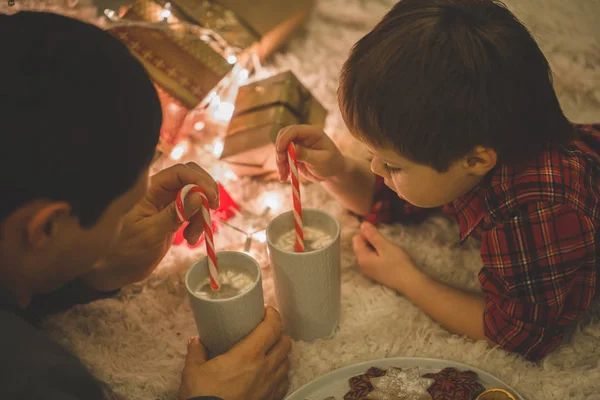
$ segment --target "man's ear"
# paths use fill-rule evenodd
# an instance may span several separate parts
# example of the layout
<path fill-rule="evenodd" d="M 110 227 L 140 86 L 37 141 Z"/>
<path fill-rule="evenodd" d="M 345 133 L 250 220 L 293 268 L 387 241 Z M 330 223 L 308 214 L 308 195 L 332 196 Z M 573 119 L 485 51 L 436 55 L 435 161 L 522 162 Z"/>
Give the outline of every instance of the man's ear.
<path fill-rule="evenodd" d="M 65 202 L 43 202 L 32 205 L 26 227 L 27 233 L 27 240 L 29 244 L 35 247 L 41 247 L 45 245 L 49 239 L 59 231 L 62 225 L 70 215 L 71 209 L 70 205 Z"/>
<path fill-rule="evenodd" d="M 469 174 L 479 176 L 483 176 L 496 166 L 498 158 L 495 150 L 491 148 L 482 146 L 476 146 L 464 159 L 463 165 Z"/>

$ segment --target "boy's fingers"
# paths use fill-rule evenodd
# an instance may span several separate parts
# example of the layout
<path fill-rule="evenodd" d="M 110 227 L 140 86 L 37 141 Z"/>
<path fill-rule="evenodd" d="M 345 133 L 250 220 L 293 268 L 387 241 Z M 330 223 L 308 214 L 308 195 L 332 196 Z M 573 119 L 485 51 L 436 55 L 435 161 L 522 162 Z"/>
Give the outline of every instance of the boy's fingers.
<path fill-rule="evenodd" d="M 277 152 L 283 152 L 287 151 L 287 147 L 290 142 L 305 141 L 303 140 L 312 139 L 318 137 L 322 132 L 320 129 L 310 125 L 293 125 L 285 128 L 279 131 L 275 144 Z"/>
<path fill-rule="evenodd" d="M 361 224 L 361 232 L 367 242 L 373 246 L 376 251 L 378 251 L 389 242 L 387 239 L 374 225 L 366 221 Z"/>
<path fill-rule="evenodd" d="M 314 165 L 315 161 L 315 157 L 316 155 L 314 150 L 312 150 L 300 145 L 296 145 L 296 155 L 297 161 L 299 161 L 305 163 L 309 165 Z"/>
<path fill-rule="evenodd" d="M 357 258 L 362 259 L 366 258 L 372 255 L 375 255 L 376 253 L 369 245 L 365 238 L 361 235 L 357 235 L 352 238 L 353 249 Z"/>

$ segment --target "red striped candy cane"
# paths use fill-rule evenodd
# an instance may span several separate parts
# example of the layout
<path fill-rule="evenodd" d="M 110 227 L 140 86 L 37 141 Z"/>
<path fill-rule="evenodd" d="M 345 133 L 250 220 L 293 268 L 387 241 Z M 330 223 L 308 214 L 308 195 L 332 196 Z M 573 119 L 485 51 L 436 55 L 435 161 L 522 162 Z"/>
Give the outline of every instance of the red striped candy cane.
<path fill-rule="evenodd" d="M 179 222 L 185 221 L 185 214 L 184 201 L 189 193 L 198 193 L 202 198 L 203 205 L 201 210 L 203 218 L 206 248 L 208 259 L 208 263 L 210 280 L 213 291 L 218 291 L 220 287 L 216 255 L 214 247 L 213 233 L 208 201 L 207 197 L 197 185 L 192 184 L 188 184 L 181 189 L 176 197 L 176 212 Z"/>
<path fill-rule="evenodd" d="M 303 226 L 301 200 L 299 181 L 299 176 L 297 166 L 297 160 L 295 148 L 292 142 L 288 144 L 288 159 L 291 175 L 293 198 L 293 212 L 295 224 L 296 238 L 296 252 L 304 252 L 305 248 L 304 243 Z"/>

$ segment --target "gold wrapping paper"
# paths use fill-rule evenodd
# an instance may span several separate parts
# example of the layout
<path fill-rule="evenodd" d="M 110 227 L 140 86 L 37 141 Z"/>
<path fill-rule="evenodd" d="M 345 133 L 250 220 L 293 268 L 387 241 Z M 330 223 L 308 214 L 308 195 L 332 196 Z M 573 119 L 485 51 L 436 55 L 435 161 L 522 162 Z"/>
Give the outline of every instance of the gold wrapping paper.
<path fill-rule="evenodd" d="M 327 113 L 325 109 L 299 81 L 290 71 L 241 87 L 237 95 L 235 113 L 229 125 L 221 158 L 231 163 L 246 166 L 248 174 L 255 175 L 264 174 L 275 170 L 273 143 L 280 129 L 293 124 L 310 124 L 323 127 Z"/>
<path fill-rule="evenodd" d="M 231 45 L 242 49 L 246 49 L 255 44 L 258 55 L 263 60 L 279 48 L 302 26 L 314 4 L 314 0 L 296 0 L 292 1 L 270 0 L 251 1 L 245 0 L 172 0 L 171 4 L 188 20 L 202 26 L 212 29 L 218 33 Z"/>
<path fill-rule="evenodd" d="M 133 53 L 144 65 L 156 83 L 189 108 L 196 106 L 233 67 L 228 62 L 210 46 L 199 39 L 195 39 L 192 35 L 186 35 L 184 31 L 174 29 L 170 32 L 142 27 L 115 27 L 110 31 L 128 46 Z M 160 20 L 160 13 L 164 8 L 150 0 L 141 0 L 135 2 L 127 11 L 124 18 L 133 20 L 156 21 Z"/>

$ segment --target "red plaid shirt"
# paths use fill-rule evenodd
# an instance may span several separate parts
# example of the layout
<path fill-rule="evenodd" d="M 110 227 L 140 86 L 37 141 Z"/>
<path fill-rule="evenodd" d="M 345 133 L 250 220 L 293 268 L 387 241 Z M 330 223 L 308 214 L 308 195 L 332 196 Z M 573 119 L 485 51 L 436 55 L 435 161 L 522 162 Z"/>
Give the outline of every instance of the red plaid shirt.
<path fill-rule="evenodd" d="M 567 327 L 582 316 L 593 300 L 597 285 L 597 255 L 600 249 L 596 235 L 600 230 L 600 155 L 596 149 L 600 149 L 600 125 L 574 125 L 583 139 L 561 149 L 545 152 L 533 161 L 519 165 L 502 165 L 492 171 L 484 183 L 467 194 L 442 208 L 443 213 L 458 220 L 462 242 L 471 234 L 482 240 L 481 255 L 483 263 L 479 278 L 485 297 L 484 327 L 486 336 L 506 350 L 517 352 L 532 360 L 538 360 L 558 347 Z M 399 199 L 379 178 L 373 212 L 367 219 L 373 222 L 393 222 L 411 216 L 423 215 L 426 211 L 413 206 Z"/>

